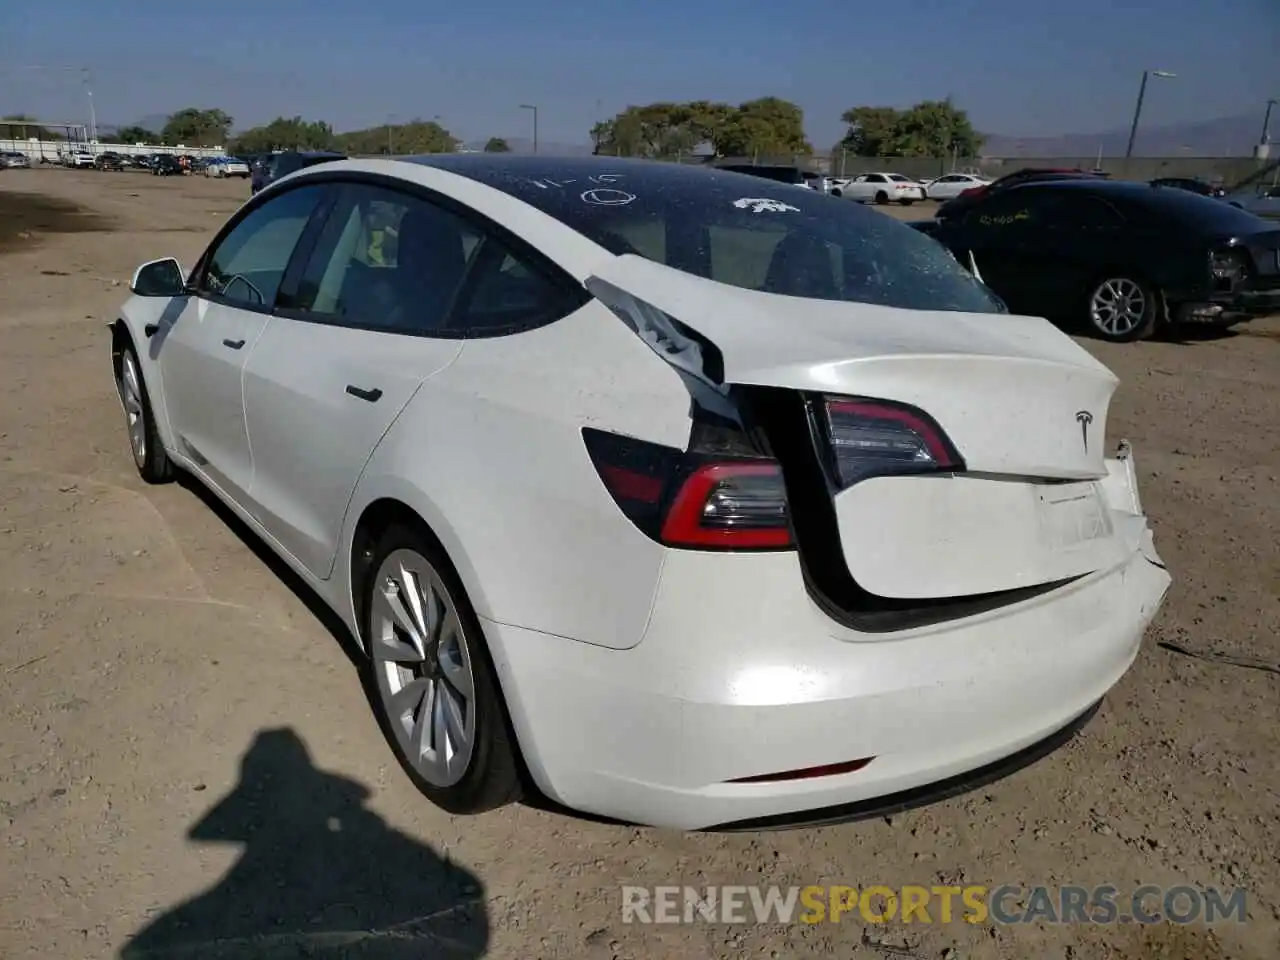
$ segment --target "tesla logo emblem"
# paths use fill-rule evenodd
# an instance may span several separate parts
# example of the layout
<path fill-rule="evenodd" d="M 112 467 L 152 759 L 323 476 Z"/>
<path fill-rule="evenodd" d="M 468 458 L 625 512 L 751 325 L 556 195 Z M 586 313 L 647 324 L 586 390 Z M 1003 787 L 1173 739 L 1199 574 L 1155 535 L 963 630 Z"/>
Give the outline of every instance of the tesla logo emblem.
<path fill-rule="evenodd" d="M 1086 453 L 1088 452 L 1088 433 L 1089 427 L 1093 420 L 1093 416 L 1089 411 L 1081 410 L 1075 414 L 1075 419 L 1080 425 L 1083 445 Z"/>

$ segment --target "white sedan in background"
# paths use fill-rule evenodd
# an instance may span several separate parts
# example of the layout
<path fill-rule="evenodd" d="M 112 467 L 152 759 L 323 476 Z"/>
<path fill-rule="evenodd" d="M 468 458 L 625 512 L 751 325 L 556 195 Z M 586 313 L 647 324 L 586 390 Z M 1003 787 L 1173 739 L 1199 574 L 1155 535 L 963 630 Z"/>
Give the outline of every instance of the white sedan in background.
<path fill-rule="evenodd" d="M 872 202 L 878 204 L 885 204 L 895 202 L 905 206 L 926 199 L 922 185 L 903 174 L 874 172 L 859 175 L 842 181 L 830 190 L 832 196 L 849 198 L 859 202 Z"/>
<path fill-rule="evenodd" d="M 206 165 L 204 171 L 204 176 L 217 178 L 234 177 L 248 178 L 250 174 L 249 165 L 244 161 L 237 158 L 223 157 L 212 158 Z"/>
<path fill-rule="evenodd" d="M 942 200 L 951 199 L 968 189 L 989 185 L 992 181 L 978 176 L 967 174 L 954 173 L 945 175 L 929 182 L 925 186 L 925 193 L 929 199 Z"/>
<path fill-rule="evenodd" d="M 895 220 L 785 184 L 718 170 L 634 160 L 474 154 L 403 160 L 340 160 L 301 170 L 266 187 L 232 216 L 188 274 L 172 258 L 141 265 L 111 331 L 111 357 L 134 463 L 148 483 L 186 473 L 208 487 L 334 610 L 363 648 L 372 706 L 403 768 L 430 800 L 457 814 L 494 808 L 535 790 L 566 806 L 628 821 L 688 828 L 863 816 L 948 795 L 1034 761 L 1077 729 L 1129 667 L 1171 581 L 1153 545 L 1127 446 L 1105 455 L 1107 415 L 1117 378 L 1047 320 L 1014 316 L 936 242 Z"/>

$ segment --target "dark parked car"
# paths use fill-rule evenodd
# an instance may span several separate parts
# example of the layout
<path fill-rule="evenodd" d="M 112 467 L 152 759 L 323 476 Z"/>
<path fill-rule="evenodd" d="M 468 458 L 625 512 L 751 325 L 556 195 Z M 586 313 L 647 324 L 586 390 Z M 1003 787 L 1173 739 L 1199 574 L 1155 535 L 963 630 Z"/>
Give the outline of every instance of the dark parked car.
<path fill-rule="evenodd" d="M 295 151 L 285 151 L 273 154 L 254 165 L 251 180 L 251 193 L 256 193 L 275 181 L 298 170 L 318 164 L 347 158 L 344 154 L 324 151 L 303 152 Z"/>
<path fill-rule="evenodd" d="M 1218 198 L 1225 196 L 1226 191 L 1221 186 L 1212 184 L 1197 178 L 1189 178 L 1170 177 L 1155 179 L 1149 182 L 1151 186 L 1185 190 L 1203 196 Z"/>
<path fill-rule="evenodd" d="M 738 164 L 731 163 L 727 164 L 716 164 L 715 168 L 799 186 L 809 186 L 804 172 L 798 167 L 791 165 L 770 165 Z"/>
<path fill-rule="evenodd" d="M 151 168 L 152 173 L 159 176 L 182 175 L 186 171 L 178 158 L 170 154 L 158 154 L 154 156 Z"/>
<path fill-rule="evenodd" d="M 1017 313 L 1085 321 L 1091 333 L 1111 341 L 1130 341 L 1150 336 L 1167 320 L 1227 324 L 1280 310 L 1280 229 L 1240 209 L 1187 191 L 1088 178 L 1030 182 L 973 199 L 961 216 L 915 225 L 946 246 L 967 267 L 972 262 L 987 285 Z"/>
<path fill-rule="evenodd" d="M 943 203 L 935 214 L 940 220 L 962 215 L 971 203 L 982 197 L 1027 183 L 1085 179 L 1092 180 L 1107 179 L 1110 174 L 1097 170 L 1086 171 L 1078 168 L 1024 168 L 998 178 L 988 185 L 973 187 L 963 191 L 956 197 Z"/>
<path fill-rule="evenodd" d="M 95 159 L 95 167 L 100 170 L 118 172 L 123 170 L 125 166 L 124 158 L 120 154 L 112 152 L 105 152 L 98 155 Z"/>

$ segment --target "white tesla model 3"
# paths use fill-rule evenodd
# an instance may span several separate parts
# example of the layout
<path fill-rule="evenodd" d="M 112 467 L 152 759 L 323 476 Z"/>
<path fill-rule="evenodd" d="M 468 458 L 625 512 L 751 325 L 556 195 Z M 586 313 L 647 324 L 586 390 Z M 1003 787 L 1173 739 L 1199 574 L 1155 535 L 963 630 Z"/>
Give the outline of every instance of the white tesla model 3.
<path fill-rule="evenodd" d="M 367 652 L 370 695 L 389 740 L 420 789 L 447 811 L 476 812 L 516 799 L 529 785 L 567 807 L 628 821 L 695 829 L 855 817 L 949 794 L 1030 760 L 1067 736 L 1127 670 L 1170 582 L 1152 543 L 1126 444 L 1108 458 L 1103 440 L 1114 375 L 1045 320 L 1015 316 L 932 240 L 870 209 L 739 174 L 642 161 L 480 155 L 337 162 L 292 174 L 254 197 L 229 220 L 188 274 L 172 259 L 140 266 L 112 332 L 114 370 L 137 468 L 152 483 L 184 471 L 209 487 L 340 615 Z"/>

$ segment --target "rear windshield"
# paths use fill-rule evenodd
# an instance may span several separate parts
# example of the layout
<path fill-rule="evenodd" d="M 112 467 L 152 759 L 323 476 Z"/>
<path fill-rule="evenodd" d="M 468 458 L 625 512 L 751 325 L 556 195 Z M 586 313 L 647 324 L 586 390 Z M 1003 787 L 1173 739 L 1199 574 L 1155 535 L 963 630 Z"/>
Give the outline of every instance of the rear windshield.
<path fill-rule="evenodd" d="M 685 272 L 741 288 L 814 299 L 871 303 L 900 308 L 991 313 L 1003 312 L 1003 305 L 936 241 L 877 211 L 843 200 L 727 171 L 646 161 L 542 160 L 532 157 L 490 159 L 438 156 L 420 160 L 496 187 L 543 211 L 616 254 L 635 254 Z"/>
<path fill-rule="evenodd" d="M 1188 190 L 1165 187 L 1149 187 L 1135 194 L 1133 198 L 1165 221 L 1192 227 L 1198 231 L 1228 235 L 1249 235 L 1268 229 L 1267 224 L 1255 215 L 1216 198 Z"/>
<path fill-rule="evenodd" d="M 912 182 L 909 178 L 903 175 L 896 175 L 892 174 L 888 176 L 890 180 L 896 182 Z"/>

